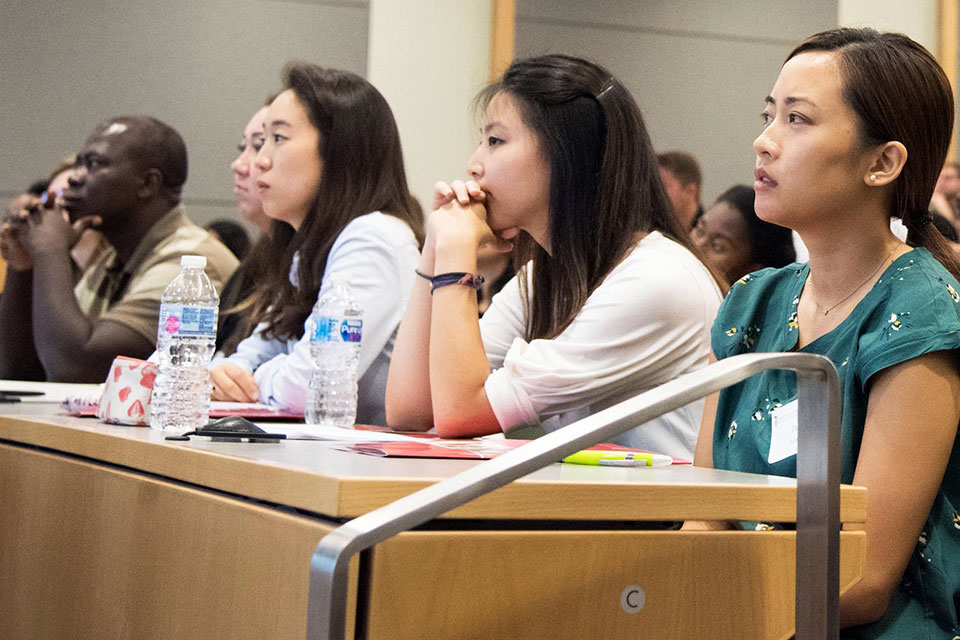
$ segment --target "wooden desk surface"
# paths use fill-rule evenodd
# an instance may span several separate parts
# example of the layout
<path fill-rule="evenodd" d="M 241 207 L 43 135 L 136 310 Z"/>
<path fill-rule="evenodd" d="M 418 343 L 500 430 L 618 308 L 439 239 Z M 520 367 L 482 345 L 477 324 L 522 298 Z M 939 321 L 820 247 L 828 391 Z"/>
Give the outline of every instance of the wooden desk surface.
<path fill-rule="evenodd" d="M 471 461 L 379 458 L 337 450 L 338 443 L 315 441 L 284 441 L 273 443 L 225 443 L 198 439 L 187 442 L 167 442 L 159 432 L 146 428 L 111 426 L 92 419 L 57 415 L 55 405 L 25 404 L 0 407 L 0 440 L 37 446 L 102 461 L 204 487 L 307 510 L 333 518 L 353 518 L 482 462 Z M 795 481 L 791 479 L 683 466 L 663 468 L 608 468 L 554 464 L 449 513 L 450 518 L 568 520 L 681 520 L 686 518 L 788 521 L 795 519 Z M 861 487 L 841 487 L 841 521 L 863 522 L 866 509 L 866 491 Z"/>

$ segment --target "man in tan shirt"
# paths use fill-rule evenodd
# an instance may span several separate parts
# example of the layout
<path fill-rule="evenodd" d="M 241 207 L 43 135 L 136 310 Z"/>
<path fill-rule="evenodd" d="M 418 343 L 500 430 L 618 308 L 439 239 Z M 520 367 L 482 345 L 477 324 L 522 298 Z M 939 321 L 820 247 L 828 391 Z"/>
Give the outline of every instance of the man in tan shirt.
<path fill-rule="evenodd" d="M 32 256 L 32 266 L 18 269 L 10 263 L 0 304 L 0 378 L 31 379 L 73 382 L 102 382 L 115 355 L 146 357 L 154 350 L 160 296 L 168 283 L 177 275 L 182 254 L 207 256 L 207 272 L 218 291 L 238 264 L 228 249 L 184 216 L 179 197 L 187 176 L 187 152 L 181 136 L 172 128 L 154 118 L 125 116 L 100 123 L 79 153 L 66 190 L 54 207 L 32 206 L 4 230 L 6 244 L 16 243 Z M 90 217 L 100 220 L 99 228 L 108 243 L 94 256 L 76 286 L 69 254 L 75 235 L 70 223 L 63 219 L 61 208 L 69 214 L 70 222 Z"/>

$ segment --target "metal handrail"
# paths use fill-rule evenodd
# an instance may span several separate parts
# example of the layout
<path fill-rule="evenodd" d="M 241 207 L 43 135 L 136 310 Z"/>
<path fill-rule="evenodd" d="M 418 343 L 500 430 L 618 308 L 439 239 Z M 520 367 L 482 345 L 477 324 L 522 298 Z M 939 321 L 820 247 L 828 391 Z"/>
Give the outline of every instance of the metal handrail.
<path fill-rule="evenodd" d="M 796 640 L 838 639 L 840 428 L 840 384 L 834 364 L 827 358 L 816 354 L 773 353 L 732 356 L 694 373 L 688 374 L 571 424 L 477 466 L 354 519 L 331 531 L 319 542 L 311 559 L 307 633 L 308 640 L 342 640 L 345 634 L 348 566 L 352 556 L 404 531 L 417 526 L 579 450 L 587 448 L 765 370 L 794 370 L 798 375 L 799 424 L 797 469 Z"/>

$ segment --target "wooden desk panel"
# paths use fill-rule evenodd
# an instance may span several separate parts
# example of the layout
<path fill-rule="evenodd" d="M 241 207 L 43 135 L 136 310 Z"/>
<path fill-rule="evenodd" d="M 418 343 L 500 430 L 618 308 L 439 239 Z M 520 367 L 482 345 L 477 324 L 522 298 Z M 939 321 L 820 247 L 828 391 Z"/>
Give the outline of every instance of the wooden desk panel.
<path fill-rule="evenodd" d="M 303 639 L 306 631 L 308 563 L 317 541 L 331 529 L 328 523 L 88 462 L 17 447 L 0 444 L 0 612 L 0 638 L 19 639 L 232 639 Z"/>
<path fill-rule="evenodd" d="M 513 532 L 432 532 L 398 536 L 376 547 L 369 570 L 369 607 L 364 627 L 370 640 L 420 640 L 425 638 L 554 640 L 560 638 L 742 639 L 787 638 L 793 634 L 795 533 L 782 531 L 689 531 L 521 531 Z M 864 532 L 842 532 L 840 582 L 843 592 L 862 576 L 865 550 Z M 645 593 L 645 606 L 637 613 L 626 613 L 620 603 L 628 586 L 639 586 Z"/>

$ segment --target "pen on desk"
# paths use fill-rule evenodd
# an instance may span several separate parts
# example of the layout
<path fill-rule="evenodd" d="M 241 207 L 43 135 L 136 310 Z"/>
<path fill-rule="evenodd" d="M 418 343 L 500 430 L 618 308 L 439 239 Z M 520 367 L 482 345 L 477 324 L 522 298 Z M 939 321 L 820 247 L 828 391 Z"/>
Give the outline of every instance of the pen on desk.
<path fill-rule="evenodd" d="M 665 455 L 643 452 L 592 450 L 582 450 L 562 459 L 562 462 L 585 465 L 602 466 L 667 466 L 672 464 L 672 457 Z"/>
<path fill-rule="evenodd" d="M 0 390 L 0 403 L 8 403 L 21 402 L 23 396 L 43 396 L 44 392 L 32 391 L 14 391 Z"/>

